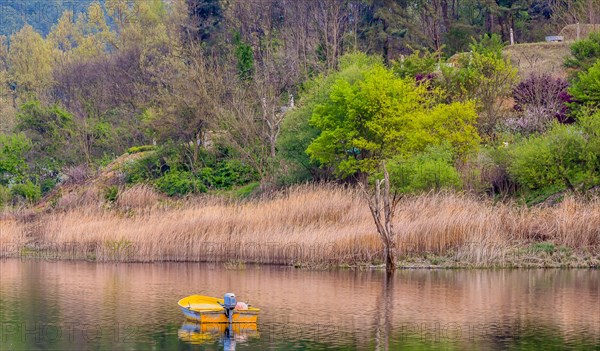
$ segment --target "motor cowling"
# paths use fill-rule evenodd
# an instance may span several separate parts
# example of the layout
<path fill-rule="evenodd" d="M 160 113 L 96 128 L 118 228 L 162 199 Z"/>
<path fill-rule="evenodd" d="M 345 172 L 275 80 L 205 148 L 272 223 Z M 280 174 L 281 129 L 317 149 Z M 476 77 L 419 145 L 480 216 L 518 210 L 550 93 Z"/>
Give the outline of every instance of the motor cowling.
<path fill-rule="evenodd" d="M 227 309 L 235 309 L 237 302 L 236 297 L 234 293 L 226 293 L 224 296 L 224 308 Z"/>

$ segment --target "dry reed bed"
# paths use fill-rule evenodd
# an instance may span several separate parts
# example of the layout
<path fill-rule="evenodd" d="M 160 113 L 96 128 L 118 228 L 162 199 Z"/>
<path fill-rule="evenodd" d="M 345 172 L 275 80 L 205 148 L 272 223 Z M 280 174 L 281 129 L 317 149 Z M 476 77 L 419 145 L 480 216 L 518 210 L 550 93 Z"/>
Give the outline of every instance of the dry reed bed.
<path fill-rule="evenodd" d="M 107 209 L 96 204 L 38 215 L 33 226 L 31 221 L 18 222 L 5 216 L 1 221 L 0 239 L 4 242 L 16 242 L 23 244 L 24 233 L 40 247 L 65 247 L 75 257 L 101 260 L 146 261 L 212 261 L 281 264 L 350 264 L 379 262 L 382 248 L 366 204 L 357 191 L 330 185 L 306 185 L 292 188 L 280 193 L 252 201 L 238 202 L 215 198 L 201 198 L 165 205 L 151 189 L 142 187 L 123 191 L 113 208 Z M 457 261 L 473 264 L 495 264 L 508 261 L 511 252 L 530 243 L 546 241 L 576 249 L 598 249 L 600 245 L 600 200 L 582 200 L 568 198 L 555 207 L 531 208 L 479 199 L 466 195 L 447 193 L 405 198 L 399 205 L 395 225 L 398 235 L 398 251 L 401 257 L 431 253 L 441 255 L 454 254 Z"/>

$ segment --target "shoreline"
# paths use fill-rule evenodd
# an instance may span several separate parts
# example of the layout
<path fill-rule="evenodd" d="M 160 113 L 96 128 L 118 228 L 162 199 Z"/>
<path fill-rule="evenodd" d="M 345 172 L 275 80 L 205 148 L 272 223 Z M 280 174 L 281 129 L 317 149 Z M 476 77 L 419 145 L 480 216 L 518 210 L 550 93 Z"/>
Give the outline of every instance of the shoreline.
<path fill-rule="evenodd" d="M 4 254 L 0 254 L 0 262 L 7 260 L 17 260 L 25 262 L 63 262 L 105 264 L 188 264 L 215 265 L 222 266 L 227 270 L 244 270 L 248 268 L 275 267 L 317 271 L 340 270 L 371 271 L 376 271 L 385 272 L 385 265 L 361 264 L 349 265 L 295 264 L 293 265 L 272 263 L 235 262 L 219 261 L 185 261 L 163 260 L 142 261 L 128 260 L 98 261 L 84 258 L 71 258 L 61 257 L 61 253 L 52 253 L 58 255 L 55 257 L 35 257 L 36 254 L 27 253 L 26 255 L 8 255 Z M 548 264 L 538 265 L 533 264 L 479 265 L 463 264 L 465 265 L 440 265 L 416 264 L 408 265 L 401 261 L 397 261 L 397 271 L 416 270 L 536 270 L 540 269 L 547 270 L 600 270 L 600 261 L 589 265 L 569 265 L 552 262 Z"/>
<path fill-rule="evenodd" d="M 41 249 L 36 249 L 29 246 L 20 247 L 18 252 L 9 252 L 4 245 L 0 252 L 0 261 L 6 259 L 28 261 L 73 262 L 126 264 L 192 263 L 222 265 L 225 269 L 234 270 L 244 270 L 248 267 L 284 267 L 298 269 L 305 269 L 318 271 L 323 270 L 332 270 L 385 271 L 385 265 L 374 262 L 366 262 L 351 264 L 345 263 L 333 264 L 309 262 L 280 263 L 222 260 L 184 260 L 162 259 L 137 260 L 125 255 L 111 259 L 98 260 L 90 257 L 73 256 L 72 252 Z M 566 255 L 524 251 L 529 253 L 520 260 L 508 260 L 504 262 L 484 262 L 477 264 L 470 262 L 461 262 L 453 261 L 453 257 L 441 257 L 430 254 L 428 259 L 423 258 L 423 253 L 405 257 L 397 262 L 397 270 L 472 270 L 487 270 L 536 269 L 600 269 L 600 252 L 576 253 Z"/>

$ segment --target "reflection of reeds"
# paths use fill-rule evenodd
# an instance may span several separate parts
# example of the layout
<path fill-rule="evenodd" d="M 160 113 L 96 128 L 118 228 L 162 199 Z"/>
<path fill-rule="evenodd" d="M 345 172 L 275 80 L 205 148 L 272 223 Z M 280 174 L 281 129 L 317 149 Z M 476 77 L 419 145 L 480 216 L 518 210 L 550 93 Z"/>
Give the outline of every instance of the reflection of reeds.
<path fill-rule="evenodd" d="M 150 323 L 156 328 L 164 328 L 163 322 L 183 322 L 184 318 L 177 306 L 178 298 L 197 293 L 216 297 L 231 290 L 240 299 L 262 309 L 258 325 L 262 334 L 281 332 L 274 337 L 292 337 L 326 341 L 328 336 L 348 337 L 350 332 L 357 336 L 356 343 L 372 347 L 374 333 L 390 327 L 392 332 L 402 331 L 426 338 L 439 336 L 440 328 L 450 330 L 449 337 L 466 342 L 482 339 L 492 340 L 505 329 L 519 334 L 528 324 L 535 327 L 556 329 L 566 337 L 600 337 L 600 301 L 598 297 L 600 276 L 589 270 L 401 270 L 393 277 L 393 285 L 384 286 L 384 272 L 372 271 L 311 271 L 274 267 L 248 268 L 244 271 L 223 269 L 222 265 L 179 263 L 153 264 L 93 264 L 82 262 L 58 262 L 6 260 L 0 262 L 2 277 L 0 296 L 5 305 L 0 311 L 0 321 L 10 321 L 16 310 L 26 321 L 38 321 L 40 316 L 34 307 L 39 305 L 40 292 L 56 309 L 57 316 L 53 323 L 67 325 L 76 324 L 97 327 L 106 322 L 112 330 L 114 325 L 132 328 Z"/>
<path fill-rule="evenodd" d="M 35 216 L 35 227 L 28 220 L 19 225 L 8 216 L 0 220 L 2 227 L 0 233 L 3 242 L 20 241 L 26 224 L 36 230 L 28 234 L 39 243 L 59 247 L 64 244 L 78 243 L 74 253 L 80 258 L 91 257 L 99 260 L 146 261 L 174 260 L 179 261 L 207 261 L 286 264 L 353 264 L 380 261 L 381 245 L 366 204 L 356 191 L 342 187 L 306 185 L 293 188 L 265 198 L 244 202 L 231 202 L 214 198 L 203 198 L 157 206 L 159 198 L 150 188 L 140 187 L 123 192 L 113 207 L 106 209 L 99 206 L 82 206 Z M 399 204 L 395 227 L 398 233 L 398 251 L 403 255 L 430 253 L 441 255 L 452 253 L 457 261 L 472 264 L 500 264 L 510 261 L 516 247 L 544 241 L 579 249 L 600 247 L 600 203 L 599 199 L 588 201 L 569 198 L 554 207 L 528 209 L 510 204 L 497 204 L 465 195 L 449 193 L 408 197 Z"/>

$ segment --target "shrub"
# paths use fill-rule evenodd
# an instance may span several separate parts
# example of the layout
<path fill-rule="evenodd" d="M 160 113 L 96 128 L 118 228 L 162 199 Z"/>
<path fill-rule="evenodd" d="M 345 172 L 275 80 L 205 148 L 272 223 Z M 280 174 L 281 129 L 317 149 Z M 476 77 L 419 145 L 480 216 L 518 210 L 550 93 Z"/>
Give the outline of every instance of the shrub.
<path fill-rule="evenodd" d="M 520 183 L 531 189 L 539 189 L 562 184 L 567 188 L 574 190 L 576 184 L 594 182 L 590 167 L 594 160 L 594 155 L 589 152 L 587 136 L 579 126 L 571 126 L 555 124 L 547 135 L 533 136 L 518 144 L 509 152 L 512 159 L 509 169 L 510 174 L 516 178 Z"/>
<path fill-rule="evenodd" d="M 256 180 L 257 180 L 257 175 L 253 168 L 238 160 L 231 159 L 220 163 L 218 167 L 215 176 L 216 186 L 220 188 L 228 188 L 239 185 L 244 185 Z"/>
<path fill-rule="evenodd" d="M 229 160 L 221 161 L 214 167 L 205 167 L 200 170 L 198 177 L 207 188 L 222 189 L 228 189 L 234 186 L 245 185 L 253 181 L 258 180 L 258 176 L 253 168 L 238 160 L 232 159 Z"/>
<path fill-rule="evenodd" d="M 11 188 L 11 193 L 12 197 L 17 199 L 21 198 L 26 200 L 30 203 L 33 203 L 37 201 L 41 198 L 41 192 L 40 187 L 29 180 L 28 180 L 23 183 L 13 185 Z"/>
<path fill-rule="evenodd" d="M 459 174 L 453 164 L 453 153 L 446 147 L 441 146 L 439 147 L 430 147 L 426 151 L 408 159 L 394 159 L 388 166 L 391 182 L 397 190 L 403 193 L 416 193 L 431 190 L 440 190 L 444 188 L 457 188 L 461 186 L 461 182 Z"/>
<path fill-rule="evenodd" d="M 152 153 L 125 165 L 124 168 L 125 178 L 127 183 L 134 184 L 152 180 L 161 176 L 169 168 L 158 153 Z"/>
<path fill-rule="evenodd" d="M 518 186 L 516 182 L 510 174 L 508 170 L 512 160 L 511 159 L 510 150 L 507 143 L 499 146 L 491 146 L 486 148 L 483 153 L 480 154 L 485 161 L 481 168 L 481 179 L 482 183 L 489 187 L 490 191 L 495 194 L 506 194 L 515 192 Z"/>
<path fill-rule="evenodd" d="M 58 178 L 54 178 L 50 177 L 52 178 L 47 178 L 40 180 L 40 187 L 41 193 L 45 195 L 55 188 L 58 182 Z"/>
<path fill-rule="evenodd" d="M 191 193 L 206 192 L 207 190 L 205 185 L 201 181 L 194 177 L 192 173 L 190 172 L 175 170 L 171 170 L 154 182 L 155 186 L 161 191 L 170 196 L 181 195 L 185 195 Z"/>
<path fill-rule="evenodd" d="M 114 185 L 108 187 L 104 189 L 104 197 L 107 202 L 114 203 L 118 198 L 119 193 L 119 189 L 118 186 Z"/>
<path fill-rule="evenodd" d="M 600 56 L 600 32 L 595 32 L 589 34 L 588 38 L 574 42 L 570 48 L 572 56 L 565 60 L 565 66 L 573 69 L 577 72 L 586 70 L 593 65 Z"/>
<path fill-rule="evenodd" d="M 578 124 L 586 134 L 587 138 L 587 148 L 593 160 L 591 164 L 590 163 L 590 168 L 596 172 L 596 173 L 600 173 L 600 111 L 592 114 L 583 114 L 578 117 Z"/>
<path fill-rule="evenodd" d="M 108 153 L 104 153 L 100 158 L 96 160 L 96 164 L 100 167 L 105 167 L 112 163 L 117 157 L 116 155 Z"/>
<path fill-rule="evenodd" d="M 556 246 L 551 242 L 542 242 L 540 243 L 536 243 L 530 246 L 530 250 L 534 253 L 542 253 L 551 254 L 555 252 L 556 250 Z"/>
<path fill-rule="evenodd" d="M 260 182 L 253 182 L 240 188 L 235 191 L 234 194 L 235 197 L 241 199 L 247 198 L 254 193 L 255 193 L 256 189 L 260 189 Z"/>
<path fill-rule="evenodd" d="M 514 109 L 521 113 L 518 118 L 509 120 L 507 123 L 513 129 L 527 134 L 535 132 L 544 132 L 547 128 L 551 121 L 556 119 L 560 122 L 571 122 L 567 117 L 567 104 L 571 102 L 571 97 L 567 90 L 569 85 L 564 79 L 556 78 L 546 74 L 533 74 L 517 85 L 513 91 L 513 96 L 515 103 Z"/>

